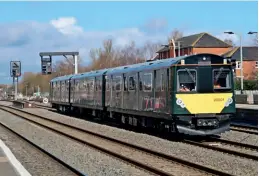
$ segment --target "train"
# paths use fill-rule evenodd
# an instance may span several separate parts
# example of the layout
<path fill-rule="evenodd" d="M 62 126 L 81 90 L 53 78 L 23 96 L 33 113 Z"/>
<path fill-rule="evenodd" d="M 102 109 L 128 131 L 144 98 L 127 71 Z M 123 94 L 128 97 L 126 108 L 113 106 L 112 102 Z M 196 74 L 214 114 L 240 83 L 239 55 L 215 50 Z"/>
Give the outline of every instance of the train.
<path fill-rule="evenodd" d="M 234 89 L 234 81 L 231 60 L 225 58 L 218 55 L 204 53 L 198 54 L 145 62 L 141 63 L 98 70 L 77 74 L 68 75 L 54 78 L 50 81 L 50 96 L 49 100 L 52 106 L 60 112 L 67 113 L 77 113 L 86 118 L 90 116 L 95 116 L 102 120 L 113 119 L 118 123 L 131 126 L 135 126 L 143 128 L 151 128 L 155 130 L 165 130 L 169 132 L 190 135 L 206 136 L 224 133 L 230 129 L 230 124 L 231 118 L 235 116 L 236 111 Z"/>

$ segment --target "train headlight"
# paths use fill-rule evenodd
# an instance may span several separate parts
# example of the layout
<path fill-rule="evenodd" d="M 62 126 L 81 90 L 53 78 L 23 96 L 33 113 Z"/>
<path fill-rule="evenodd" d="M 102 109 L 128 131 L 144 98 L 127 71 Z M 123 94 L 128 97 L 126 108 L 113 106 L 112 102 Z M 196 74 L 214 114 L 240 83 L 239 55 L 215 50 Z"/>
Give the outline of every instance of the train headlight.
<path fill-rule="evenodd" d="M 225 107 L 227 107 L 231 104 L 233 103 L 233 99 L 232 98 L 228 98 L 226 102 L 225 103 Z"/>
<path fill-rule="evenodd" d="M 185 105 L 181 99 L 177 99 L 176 102 L 177 105 L 181 106 L 181 108 L 185 108 Z"/>

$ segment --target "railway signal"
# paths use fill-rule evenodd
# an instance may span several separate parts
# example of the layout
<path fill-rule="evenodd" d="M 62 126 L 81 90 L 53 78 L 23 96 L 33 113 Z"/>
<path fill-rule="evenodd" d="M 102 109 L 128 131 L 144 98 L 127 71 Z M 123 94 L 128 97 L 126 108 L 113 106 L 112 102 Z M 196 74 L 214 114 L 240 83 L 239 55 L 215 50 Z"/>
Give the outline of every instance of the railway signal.
<path fill-rule="evenodd" d="M 50 56 L 48 57 L 44 56 L 46 57 L 41 56 L 41 60 L 42 72 L 43 75 L 50 74 L 52 73 L 52 57 Z"/>
<path fill-rule="evenodd" d="M 20 77 L 21 75 L 21 62 L 19 61 L 11 61 L 10 64 L 10 73 L 11 75 L 9 76 L 14 77 Z"/>
<path fill-rule="evenodd" d="M 21 75 L 21 62 L 19 61 L 11 61 L 10 64 L 10 76 L 13 77 L 13 83 L 15 91 L 14 99 L 17 100 L 17 96 L 18 82 L 18 77 L 22 76 Z"/>

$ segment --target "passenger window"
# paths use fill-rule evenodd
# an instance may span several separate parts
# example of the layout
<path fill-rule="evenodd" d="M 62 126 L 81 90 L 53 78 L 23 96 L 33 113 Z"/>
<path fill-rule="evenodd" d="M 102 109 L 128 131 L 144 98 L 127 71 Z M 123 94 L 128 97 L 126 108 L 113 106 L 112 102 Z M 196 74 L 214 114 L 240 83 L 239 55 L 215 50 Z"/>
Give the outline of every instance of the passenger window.
<path fill-rule="evenodd" d="M 89 80 L 89 84 L 90 92 L 94 91 L 94 87 L 95 83 L 94 85 L 94 79 L 90 79 L 92 80 Z"/>
<path fill-rule="evenodd" d="M 121 90 L 121 76 L 115 76 L 117 77 L 113 78 L 113 91 L 116 91 L 114 90 L 119 91 Z"/>
<path fill-rule="evenodd" d="M 164 81 L 165 83 L 164 78 L 164 73 L 161 73 L 161 91 L 164 91 Z"/>
<path fill-rule="evenodd" d="M 106 90 L 109 91 L 110 91 L 110 79 L 106 77 Z"/>
<path fill-rule="evenodd" d="M 127 79 L 126 75 L 123 76 L 124 86 L 124 91 L 127 91 L 128 89 Z"/>
<path fill-rule="evenodd" d="M 192 70 L 185 68 L 187 69 L 182 70 L 178 70 L 177 75 L 178 73 L 178 91 L 183 92 L 196 91 L 196 81 L 197 83 L 196 76 L 196 70 Z"/>
<path fill-rule="evenodd" d="M 136 81 L 134 76 L 130 76 L 129 79 L 129 90 L 135 90 L 136 88 Z"/>
<path fill-rule="evenodd" d="M 144 91 L 148 91 L 146 92 L 151 91 L 152 91 L 152 73 L 146 73 L 146 75 L 145 73 L 143 77 L 144 87 Z"/>
<path fill-rule="evenodd" d="M 229 89 L 231 88 L 230 83 L 231 85 L 230 80 L 230 70 L 218 69 L 214 69 L 213 72 L 214 72 L 213 75 L 214 85 L 214 89 Z"/>
<path fill-rule="evenodd" d="M 115 82 L 116 87 L 116 91 L 120 91 L 121 89 L 121 76 L 117 76 Z"/>

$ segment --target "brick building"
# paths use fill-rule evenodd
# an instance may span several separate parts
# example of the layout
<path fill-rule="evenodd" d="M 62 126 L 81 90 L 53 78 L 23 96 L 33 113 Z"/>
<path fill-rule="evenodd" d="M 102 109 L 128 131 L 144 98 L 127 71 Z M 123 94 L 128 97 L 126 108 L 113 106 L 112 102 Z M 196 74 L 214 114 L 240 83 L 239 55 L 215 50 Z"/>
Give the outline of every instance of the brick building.
<path fill-rule="evenodd" d="M 180 38 L 175 41 L 175 48 L 172 43 L 165 45 L 157 52 L 157 56 L 152 59 L 163 59 L 176 57 L 185 55 L 189 55 L 201 53 L 210 53 L 223 56 L 224 57 L 229 58 L 236 63 L 236 67 L 235 71 L 237 77 L 240 76 L 240 47 L 234 47 L 215 37 L 207 33 L 199 33 L 201 34 L 196 34 Z M 243 47 L 243 71 L 244 79 L 254 79 L 257 74 L 258 66 L 258 47 Z M 180 42 L 180 47 L 178 47 L 178 42 Z M 175 49 L 175 53 L 174 50 Z"/>
<path fill-rule="evenodd" d="M 256 75 L 258 75 L 258 47 L 254 46 L 249 47 L 245 46 L 247 47 L 242 47 L 243 57 L 243 73 L 244 79 L 255 79 Z M 237 78 L 238 76 L 239 78 L 241 69 L 240 58 L 240 47 L 235 47 L 230 51 L 222 55 L 224 57 L 229 58 L 234 62 L 236 63 L 235 70 Z"/>
<path fill-rule="evenodd" d="M 189 55 L 201 53 L 210 53 L 214 54 L 221 55 L 231 50 L 232 46 L 217 38 L 207 33 L 199 33 L 201 34 L 196 34 L 188 36 L 182 37 L 175 41 L 175 45 L 176 45 L 175 49 L 175 53 L 176 57 L 178 56 Z M 174 54 L 174 48 L 172 43 L 171 43 L 167 45 L 166 45 L 158 51 L 157 50 L 158 55 L 157 55 L 156 59 L 160 59 L 171 58 L 175 57 Z M 180 47 L 178 47 L 178 42 L 180 42 Z"/>

